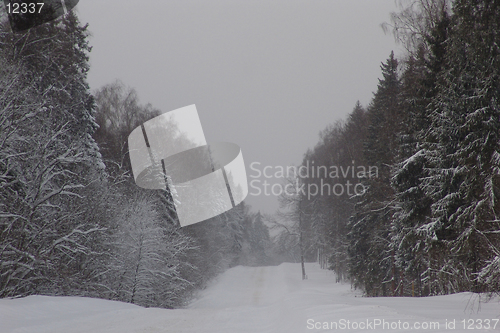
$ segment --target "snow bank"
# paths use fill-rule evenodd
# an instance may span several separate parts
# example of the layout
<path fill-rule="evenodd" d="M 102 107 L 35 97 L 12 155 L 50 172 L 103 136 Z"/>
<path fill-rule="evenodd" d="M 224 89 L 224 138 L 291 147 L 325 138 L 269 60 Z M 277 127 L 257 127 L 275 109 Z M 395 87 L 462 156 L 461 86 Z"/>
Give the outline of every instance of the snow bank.
<path fill-rule="evenodd" d="M 274 267 L 236 267 L 225 272 L 205 290 L 186 309 L 170 310 L 139 307 L 131 304 L 87 298 L 34 296 L 20 299 L 0 299 L 0 333 L 52 333 L 101 332 L 112 333 L 143 332 L 266 333 L 281 333 L 339 331 L 402 332 L 415 329 L 415 325 L 432 332 L 470 332 L 472 326 L 475 331 L 500 331 L 500 323 L 494 324 L 500 320 L 500 305 L 498 299 L 480 303 L 478 297 L 470 293 L 424 298 L 364 298 L 359 292 L 351 290 L 350 285 L 336 283 L 332 272 L 319 269 L 318 264 L 308 264 L 306 268 L 309 279 L 302 282 L 300 264 L 284 264 Z M 402 327 L 408 323 L 409 329 Z"/>

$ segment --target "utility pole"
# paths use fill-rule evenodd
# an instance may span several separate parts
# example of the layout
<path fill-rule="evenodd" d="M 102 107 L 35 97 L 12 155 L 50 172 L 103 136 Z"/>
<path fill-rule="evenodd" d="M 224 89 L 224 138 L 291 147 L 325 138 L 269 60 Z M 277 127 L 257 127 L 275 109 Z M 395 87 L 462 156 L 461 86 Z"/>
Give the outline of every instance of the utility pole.
<path fill-rule="evenodd" d="M 300 197 L 299 202 L 299 242 L 301 259 L 302 275 L 302 280 L 308 279 L 305 271 L 304 254 L 303 237 L 302 218 L 302 208 L 301 210 L 302 197 Z"/>

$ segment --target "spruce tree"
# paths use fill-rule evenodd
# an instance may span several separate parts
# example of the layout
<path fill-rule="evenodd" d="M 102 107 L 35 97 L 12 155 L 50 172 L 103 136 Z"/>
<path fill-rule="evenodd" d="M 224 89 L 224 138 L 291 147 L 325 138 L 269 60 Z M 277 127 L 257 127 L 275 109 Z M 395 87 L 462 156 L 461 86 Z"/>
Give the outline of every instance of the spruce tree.
<path fill-rule="evenodd" d="M 445 69 L 438 87 L 439 92 L 433 100 L 432 129 L 426 136 L 429 146 L 427 154 L 432 172 L 425 184 L 426 192 L 433 200 L 432 210 L 435 236 L 449 249 L 449 257 L 444 259 L 442 265 L 446 265 L 449 274 L 454 274 L 454 291 L 470 290 L 479 291 L 486 289 L 477 278 L 494 253 L 498 253 L 498 240 L 496 232 L 499 228 L 499 163 L 500 139 L 499 135 L 500 121 L 500 110 L 498 102 L 500 91 L 499 21 L 500 5 L 497 1 L 474 1 L 462 0 L 455 3 L 450 36 L 447 42 Z"/>
<path fill-rule="evenodd" d="M 427 106 L 437 94 L 437 79 L 441 74 L 446 50 L 444 46 L 447 38 L 450 21 L 447 13 L 443 10 L 441 20 L 437 22 L 432 30 L 427 33 L 427 52 L 423 46 L 419 46 L 415 56 L 408 59 L 406 68 L 402 76 L 401 97 L 402 103 L 401 108 L 406 126 L 402 129 L 399 141 L 399 158 L 403 160 L 395 164 L 391 182 L 396 194 L 396 209 L 393 217 L 392 236 L 391 241 L 396 249 L 396 264 L 403 274 L 407 291 L 406 294 L 410 294 L 409 286 L 413 285 L 411 294 L 425 295 L 429 292 L 428 283 L 424 286 L 423 279 L 430 280 L 430 265 L 429 256 L 433 235 L 429 231 L 428 225 L 430 218 L 432 200 L 425 193 L 422 180 L 429 176 L 427 168 L 428 164 L 422 142 L 431 124 L 430 113 Z"/>
<path fill-rule="evenodd" d="M 368 132 L 365 144 L 364 155 L 369 166 L 374 167 L 378 170 L 377 174 L 369 174 L 364 181 L 366 191 L 359 199 L 348 226 L 349 232 L 348 236 L 349 242 L 350 274 L 357 284 L 364 286 L 366 293 L 371 296 L 394 294 L 396 289 L 396 276 L 394 258 L 394 249 L 390 247 L 390 231 L 392 212 L 393 191 L 390 185 L 391 166 L 396 159 L 397 138 L 401 127 L 401 115 L 399 109 L 400 80 L 398 74 L 398 62 L 392 52 L 388 60 L 381 65 L 383 79 L 379 79 L 378 89 L 368 110 Z"/>

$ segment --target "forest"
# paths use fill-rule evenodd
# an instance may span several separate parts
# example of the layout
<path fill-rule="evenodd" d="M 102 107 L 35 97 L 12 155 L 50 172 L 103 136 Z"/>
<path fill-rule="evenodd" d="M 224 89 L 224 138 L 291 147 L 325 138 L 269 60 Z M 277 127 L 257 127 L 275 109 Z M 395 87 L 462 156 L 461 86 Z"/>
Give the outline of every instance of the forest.
<path fill-rule="evenodd" d="M 303 239 L 301 248 L 306 260 L 313 260 L 318 250 L 321 264 L 336 272 L 339 280 L 347 280 L 370 296 L 421 296 L 449 294 L 466 291 L 477 292 L 500 292 L 500 75 L 500 3 L 496 1 L 434 1 L 420 0 L 407 2 L 384 26 L 404 47 L 404 55 L 397 59 L 393 52 L 381 66 L 381 77 L 371 102 L 365 107 L 358 102 L 346 119 L 324 129 L 316 146 L 305 153 L 302 165 L 310 168 L 364 165 L 375 172 L 364 174 L 345 173 L 345 177 L 330 177 L 325 173 L 315 177 L 301 177 L 301 181 L 316 192 L 328 185 L 325 191 L 345 181 L 362 185 L 363 189 L 349 195 L 345 193 L 314 195 L 301 193 L 283 198 Z"/>
<path fill-rule="evenodd" d="M 193 292 L 204 287 L 209 280 L 230 267 L 238 265 L 258 266 L 270 264 L 271 240 L 260 214 L 251 212 L 249 206 L 242 203 L 232 210 L 202 223 L 181 228 L 169 190 L 157 191 L 144 190 L 134 184 L 126 140 L 131 131 L 145 121 L 159 115 L 160 111 L 148 104 L 142 106 L 135 90 L 118 81 L 91 92 L 86 79 L 89 68 L 89 33 L 87 25 L 81 25 L 75 13 L 71 12 L 62 18 L 39 26 L 24 33 L 11 33 L 4 15 L 0 31 L 0 297 L 20 297 L 37 294 L 87 296 L 127 302 L 148 307 L 174 308 L 185 304 Z"/>
<path fill-rule="evenodd" d="M 297 191 L 280 196 L 282 210 L 273 216 L 260 215 L 244 203 L 208 221 L 180 228 L 170 190 L 147 191 L 134 184 L 126 139 L 133 129 L 162 112 L 150 104 L 141 104 L 136 91 L 118 80 L 92 92 L 87 82 L 90 49 L 88 25 L 82 25 L 74 12 L 23 33 L 12 33 L 4 16 L 0 15 L 0 298 L 43 294 L 97 297 L 151 307 L 175 308 L 186 304 L 193 293 L 230 267 L 275 265 L 285 261 L 319 261 L 323 268 L 335 271 L 338 282 L 348 281 L 369 296 L 431 296 L 465 291 L 499 293 L 500 287 L 500 1 L 444 0 L 406 1 L 383 27 L 397 39 L 406 51 L 397 59 L 393 51 L 381 65 L 381 77 L 369 106 L 357 103 L 346 119 L 324 128 L 316 146 L 305 153 L 301 167 L 311 170 L 308 177 L 290 177 L 284 181 L 316 189 L 315 194 Z M 351 184 L 351 191 L 337 191 L 338 185 Z M 280 232 L 271 238 L 270 227 Z M 304 280 L 308 275 L 302 264 Z"/>

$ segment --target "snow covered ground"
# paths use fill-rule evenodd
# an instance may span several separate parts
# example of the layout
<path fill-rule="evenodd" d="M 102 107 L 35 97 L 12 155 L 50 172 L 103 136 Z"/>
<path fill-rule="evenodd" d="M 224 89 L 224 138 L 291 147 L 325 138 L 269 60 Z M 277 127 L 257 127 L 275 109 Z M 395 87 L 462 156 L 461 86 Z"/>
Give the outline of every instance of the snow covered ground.
<path fill-rule="evenodd" d="M 481 304 L 477 297 L 469 293 L 425 298 L 363 298 L 357 291 L 352 291 L 349 284 L 336 284 L 332 272 L 319 269 L 317 264 L 306 265 L 308 280 L 301 281 L 300 264 L 283 264 L 276 267 L 236 267 L 225 272 L 186 309 L 170 310 L 151 308 L 147 309 L 124 303 L 87 298 L 34 296 L 21 299 L 0 299 L 0 333 L 31 333 L 114 332 L 118 333 L 139 332 L 267 333 L 282 333 L 340 331 L 402 332 L 413 330 L 436 332 L 459 332 L 482 331 L 500 332 L 500 304 L 498 298 Z"/>

